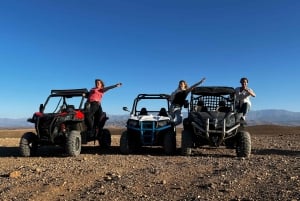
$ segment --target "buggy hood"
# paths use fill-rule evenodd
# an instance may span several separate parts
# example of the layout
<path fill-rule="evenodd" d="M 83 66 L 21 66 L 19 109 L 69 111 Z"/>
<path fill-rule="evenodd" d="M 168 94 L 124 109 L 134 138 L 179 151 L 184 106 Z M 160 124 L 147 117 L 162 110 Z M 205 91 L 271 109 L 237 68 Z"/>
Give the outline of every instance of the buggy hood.
<path fill-rule="evenodd" d="M 134 116 L 132 115 L 130 119 L 134 120 L 143 121 L 159 121 L 166 120 L 170 120 L 170 118 L 169 117 L 161 116 L 156 116 L 149 114 L 151 115 L 142 115 Z"/>

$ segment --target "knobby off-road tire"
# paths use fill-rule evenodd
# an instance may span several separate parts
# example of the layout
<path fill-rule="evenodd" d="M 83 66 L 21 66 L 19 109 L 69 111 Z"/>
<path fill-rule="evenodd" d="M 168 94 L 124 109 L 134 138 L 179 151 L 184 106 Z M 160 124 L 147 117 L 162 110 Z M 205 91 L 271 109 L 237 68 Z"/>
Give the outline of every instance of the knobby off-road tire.
<path fill-rule="evenodd" d="M 170 155 L 171 155 L 175 154 L 176 150 L 176 138 L 175 133 L 171 132 L 169 132 L 164 135 L 164 139 L 163 146 L 165 154 Z"/>
<path fill-rule="evenodd" d="M 100 147 L 103 148 L 107 148 L 111 147 L 111 134 L 109 130 L 108 129 L 104 129 L 101 131 L 99 131 L 103 133 L 100 134 L 99 143 Z"/>
<path fill-rule="evenodd" d="M 79 131 L 78 131 L 72 130 L 74 131 L 71 131 L 67 138 L 66 143 L 66 153 L 70 156 L 78 156 L 80 154 L 81 150 L 81 136 Z"/>
<path fill-rule="evenodd" d="M 188 130 L 184 130 L 182 131 L 181 148 L 181 154 L 184 156 L 190 156 L 192 152 L 193 142 L 192 136 L 192 132 L 191 132 Z"/>
<path fill-rule="evenodd" d="M 38 139 L 37 135 L 32 132 L 26 132 L 28 133 L 24 133 L 20 140 L 19 147 L 19 149 L 21 156 L 27 157 L 35 155 L 37 151 L 38 147 Z"/>
<path fill-rule="evenodd" d="M 130 153 L 130 149 L 129 144 L 128 135 L 127 131 L 125 131 L 121 134 L 120 141 L 120 152 L 123 154 L 128 154 Z"/>
<path fill-rule="evenodd" d="M 249 157 L 251 153 L 251 137 L 249 132 L 245 131 L 241 131 L 237 134 L 237 138 L 236 151 L 237 157 Z"/>

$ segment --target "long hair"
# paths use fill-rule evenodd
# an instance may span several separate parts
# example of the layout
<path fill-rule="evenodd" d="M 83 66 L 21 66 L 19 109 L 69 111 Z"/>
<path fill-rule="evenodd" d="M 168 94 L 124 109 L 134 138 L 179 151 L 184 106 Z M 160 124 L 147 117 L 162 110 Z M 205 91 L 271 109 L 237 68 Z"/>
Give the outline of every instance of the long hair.
<path fill-rule="evenodd" d="M 179 86 L 183 83 L 185 85 L 185 89 L 189 88 L 188 87 L 188 85 L 186 81 L 184 80 L 180 80 L 178 86 L 179 89 L 181 87 Z"/>
<path fill-rule="evenodd" d="M 97 86 L 97 82 L 100 81 L 102 85 L 103 89 L 105 86 L 104 82 L 100 79 L 95 79 L 95 86 Z"/>

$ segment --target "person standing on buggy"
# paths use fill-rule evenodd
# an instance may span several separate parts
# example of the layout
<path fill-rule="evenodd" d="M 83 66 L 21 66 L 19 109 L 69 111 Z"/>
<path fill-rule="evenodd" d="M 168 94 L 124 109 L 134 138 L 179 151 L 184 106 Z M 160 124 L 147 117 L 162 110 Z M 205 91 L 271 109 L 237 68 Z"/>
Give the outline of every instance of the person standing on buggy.
<path fill-rule="evenodd" d="M 192 89 L 201 84 L 205 81 L 205 78 L 202 78 L 201 80 L 190 87 L 188 87 L 188 85 L 186 81 L 184 80 L 180 80 L 177 89 L 173 92 L 171 93 L 170 98 L 171 106 L 170 104 L 170 109 L 171 115 L 173 119 L 174 125 L 176 126 L 182 123 L 182 107 L 183 107 L 187 97 L 188 93 L 192 91 Z"/>
<path fill-rule="evenodd" d="M 238 112 L 242 114 L 241 119 L 243 122 L 244 120 L 245 122 L 247 113 L 250 111 L 251 104 L 250 97 L 255 97 L 256 95 L 254 91 L 250 88 L 248 86 L 248 79 L 245 77 L 244 77 L 240 79 L 240 82 L 241 86 L 235 88 L 236 100 L 237 100 L 236 105 Z"/>
<path fill-rule="evenodd" d="M 96 79 L 95 82 L 95 87 L 94 87 L 89 91 L 87 103 L 87 115 L 86 119 L 87 131 L 91 133 L 94 127 L 94 122 L 98 122 L 100 120 L 100 116 L 103 112 L 102 108 L 101 103 L 104 93 L 111 89 L 118 87 L 119 87 L 123 84 L 121 83 L 117 83 L 117 84 L 106 87 L 105 86 L 104 82 L 100 79 Z"/>

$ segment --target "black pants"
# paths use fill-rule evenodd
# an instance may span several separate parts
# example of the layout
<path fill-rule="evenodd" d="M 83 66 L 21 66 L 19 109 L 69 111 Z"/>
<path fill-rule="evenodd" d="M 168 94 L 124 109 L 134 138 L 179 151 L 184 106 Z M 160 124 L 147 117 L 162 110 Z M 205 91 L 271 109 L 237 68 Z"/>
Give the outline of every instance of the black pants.
<path fill-rule="evenodd" d="M 99 123 L 100 118 L 100 114 L 102 114 L 102 109 L 101 104 L 100 104 L 97 102 L 91 102 L 90 105 L 89 112 L 88 110 L 86 121 L 87 129 L 89 130 L 93 130 L 91 129 L 96 128 L 98 121 Z"/>
<path fill-rule="evenodd" d="M 242 104 L 239 106 L 238 106 L 237 110 L 239 113 L 243 113 L 243 117 L 244 116 L 248 113 L 250 109 L 250 105 L 248 103 L 244 103 Z"/>

